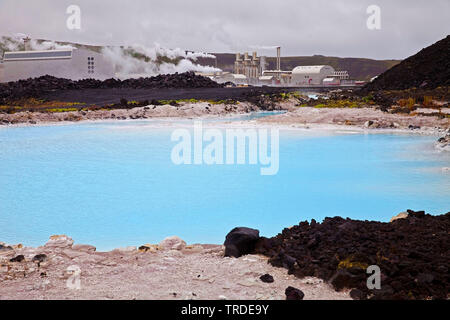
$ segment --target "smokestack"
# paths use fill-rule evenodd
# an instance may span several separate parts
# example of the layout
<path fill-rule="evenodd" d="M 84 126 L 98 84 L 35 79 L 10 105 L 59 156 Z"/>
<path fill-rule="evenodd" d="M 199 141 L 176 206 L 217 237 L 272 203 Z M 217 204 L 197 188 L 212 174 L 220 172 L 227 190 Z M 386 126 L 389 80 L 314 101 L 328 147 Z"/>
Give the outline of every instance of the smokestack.
<path fill-rule="evenodd" d="M 277 69 L 278 71 L 281 70 L 281 47 L 277 47 Z"/>
<path fill-rule="evenodd" d="M 31 38 L 30 39 L 27 35 L 25 38 L 23 38 L 24 43 L 25 51 L 31 51 L 31 46 L 30 42 Z"/>
<path fill-rule="evenodd" d="M 260 59 L 260 65 L 261 75 L 266 69 L 266 58 L 265 56 L 261 56 Z"/>

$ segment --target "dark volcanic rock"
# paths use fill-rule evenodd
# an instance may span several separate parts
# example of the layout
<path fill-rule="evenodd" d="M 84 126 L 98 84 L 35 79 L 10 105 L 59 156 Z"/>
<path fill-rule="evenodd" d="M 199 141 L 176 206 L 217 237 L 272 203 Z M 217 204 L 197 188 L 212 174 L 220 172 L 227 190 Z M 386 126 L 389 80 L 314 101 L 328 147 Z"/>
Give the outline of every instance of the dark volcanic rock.
<path fill-rule="evenodd" d="M 450 213 L 438 216 L 431 216 L 422 211 L 408 210 L 408 218 L 395 220 L 391 223 L 345 219 L 339 217 L 327 218 L 321 223 L 305 221 L 294 227 L 284 229 L 281 233 L 272 238 L 260 238 L 255 247 L 255 252 L 268 256 L 271 265 L 288 268 L 289 273 L 299 277 L 312 276 L 319 277 L 330 283 L 337 291 L 345 288 L 361 290 L 353 293 L 354 298 L 385 299 L 446 299 L 450 288 L 450 232 Z M 368 290 L 367 279 L 371 274 L 367 274 L 367 267 L 375 264 L 381 269 L 381 289 Z"/>
<path fill-rule="evenodd" d="M 353 288 L 357 287 L 359 283 L 365 279 L 364 275 L 363 277 L 352 274 L 352 272 L 346 270 L 340 269 L 334 274 L 330 280 L 330 282 L 337 291 L 339 291 L 345 288 Z"/>
<path fill-rule="evenodd" d="M 350 294 L 350 297 L 355 300 L 364 300 L 368 297 L 367 296 L 362 290 L 356 289 L 352 289 L 349 294 Z"/>
<path fill-rule="evenodd" d="M 150 250 L 150 247 L 143 245 L 139 247 L 138 250 L 144 252 L 146 252 Z"/>
<path fill-rule="evenodd" d="M 300 290 L 296 288 L 290 286 L 285 290 L 286 300 L 303 300 L 304 296 L 304 293 Z"/>
<path fill-rule="evenodd" d="M 45 261 L 47 259 L 47 255 L 43 254 L 37 254 L 39 255 L 35 255 L 32 260 L 33 262 L 37 262 L 38 264 Z"/>
<path fill-rule="evenodd" d="M 372 82 L 368 83 L 365 87 L 361 89 L 361 92 L 366 92 L 382 90 L 400 90 L 412 88 L 422 88 L 433 89 L 442 86 L 450 86 L 450 34 L 447 37 L 424 49 L 391 68 L 379 76 Z"/>
<path fill-rule="evenodd" d="M 265 283 L 273 283 L 274 281 L 274 277 L 269 274 L 265 274 L 260 277 L 260 280 Z"/>
<path fill-rule="evenodd" d="M 153 77 L 121 80 L 115 79 L 109 79 L 102 81 L 94 79 L 84 79 L 76 81 L 61 78 L 57 78 L 49 75 L 33 78 L 0 84 L 0 102 L 14 101 L 14 100 L 33 97 L 37 98 L 48 92 L 73 89 L 71 90 L 96 89 L 119 88 L 148 89 L 177 88 L 222 88 L 223 85 L 217 83 L 209 78 L 197 75 L 193 72 L 186 72 L 184 73 L 179 73 L 162 75 L 158 75 Z"/>
<path fill-rule="evenodd" d="M 0 251 L 9 251 L 14 249 L 10 246 L 8 246 L 0 244 Z"/>
<path fill-rule="evenodd" d="M 15 257 L 10 259 L 10 262 L 21 262 L 26 258 L 22 255 L 19 255 Z"/>
<path fill-rule="evenodd" d="M 227 234 L 226 239 L 224 243 L 225 247 L 225 256 L 237 257 L 254 252 L 256 242 L 259 238 L 259 231 L 255 229 L 252 229 L 244 227 L 237 227 L 232 230 Z"/>

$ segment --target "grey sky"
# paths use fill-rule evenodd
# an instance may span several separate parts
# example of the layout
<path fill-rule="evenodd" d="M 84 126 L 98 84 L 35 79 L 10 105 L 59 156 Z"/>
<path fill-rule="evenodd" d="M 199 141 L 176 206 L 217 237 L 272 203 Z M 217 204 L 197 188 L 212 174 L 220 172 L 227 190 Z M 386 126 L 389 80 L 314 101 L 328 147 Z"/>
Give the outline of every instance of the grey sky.
<path fill-rule="evenodd" d="M 69 0 L 0 0 L 0 35 L 11 35 L 17 33 L 27 33 L 30 37 L 104 45 L 142 44 L 150 47 L 156 42 L 166 47 L 212 52 L 252 51 L 251 46 L 263 46 L 282 45 L 282 56 L 319 54 L 346 57 L 362 57 L 382 59 L 404 58 L 450 34 L 450 0 L 444 0 L 308 0 L 221 0 Z M 73 3 L 81 8 L 81 30 L 72 31 L 66 28 L 66 8 Z M 371 3 L 381 7 L 381 30 L 368 30 L 366 26 L 366 9 Z M 258 50 L 260 54 L 275 55 L 274 50 Z"/>

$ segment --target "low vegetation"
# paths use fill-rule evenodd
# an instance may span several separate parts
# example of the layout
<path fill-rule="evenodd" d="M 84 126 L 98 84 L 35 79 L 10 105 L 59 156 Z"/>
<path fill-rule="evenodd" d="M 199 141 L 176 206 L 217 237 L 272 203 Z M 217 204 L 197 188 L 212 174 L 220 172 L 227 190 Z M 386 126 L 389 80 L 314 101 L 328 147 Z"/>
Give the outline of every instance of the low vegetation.
<path fill-rule="evenodd" d="M 61 112 L 76 111 L 80 109 L 75 106 L 80 106 L 84 103 L 76 102 L 70 102 L 52 101 L 41 99 L 30 98 L 26 99 L 21 99 L 10 103 L 6 105 L 0 105 L 0 112 L 12 113 L 24 111 L 37 112 Z"/>
<path fill-rule="evenodd" d="M 316 108 L 358 108 L 363 107 L 366 105 L 362 103 L 357 101 L 343 100 L 327 100 L 323 103 L 320 103 L 313 106 Z"/>

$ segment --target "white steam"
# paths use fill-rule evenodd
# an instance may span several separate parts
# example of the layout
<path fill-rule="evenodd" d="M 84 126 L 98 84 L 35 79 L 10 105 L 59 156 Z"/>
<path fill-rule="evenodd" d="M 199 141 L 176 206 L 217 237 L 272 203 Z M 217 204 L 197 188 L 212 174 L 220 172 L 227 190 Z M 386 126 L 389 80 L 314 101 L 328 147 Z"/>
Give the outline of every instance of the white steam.
<path fill-rule="evenodd" d="M 129 78 L 153 76 L 160 74 L 165 74 L 180 73 L 189 71 L 210 73 L 222 70 L 211 66 L 204 66 L 194 63 L 199 58 L 210 58 L 215 59 L 214 55 L 201 52 L 187 52 L 179 48 L 173 49 L 167 49 L 156 43 L 153 47 L 149 48 L 141 45 L 130 46 L 125 48 L 119 47 L 105 47 L 102 51 L 106 59 L 110 61 L 115 66 L 116 76 L 119 78 Z"/>
<path fill-rule="evenodd" d="M 250 45 L 252 46 L 248 46 L 253 49 L 268 50 L 276 49 L 280 46 L 270 46 L 254 45 Z"/>
<path fill-rule="evenodd" d="M 30 43 L 32 49 L 35 50 L 57 50 L 70 49 L 74 48 L 73 46 L 69 45 L 63 45 L 56 43 L 52 41 L 45 41 L 40 43 L 34 40 L 31 40 Z"/>
<path fill-rule="evenodd" d="M 135 45 L 127 47 L 103 47 L 102 53 L 106 59 L 114 65 L 116 77 L 121 78 L 127 78 L 146 77 L 161 74 L 167 74 L 180 73 L 189 71 L 209 73 L 221 71 L 222 70 L 211 66 L 205 66 L 195 63 L 199 58 L 205 58 L 216 59 L 214 55 L 202 52 L 198 52 L 186 51 L 179 48 L 173 49 L 167 49 L 156 43 L 151 48 L 140 45 Z M 11 37 L 0 37 L 0 57 L 2 49 L 5 51 L 15 51 L 24 50 L 24 38 L 27 36 L 23 34 L 17 34 Z M 32 50 L 52 50 L 76 48 L 77 45 L 72 46 L 63 44 L 53 41 L 44 41 L 30 40 L 30 46 Z"/>
<path fill-rule="evenodd" d="M 24 34 L 18 33 L 10 37 L 0 37 L 0 45 L 2 45 L 9 51 L 17 51 L 24 50 L 24 41 L 23 39 L 27 36 Z M 52 41 L 39 41 L 32 39 L 29 44 L 32 50 L 56 50 L 71 49 L 75 47 L 68 45 L 60 44 L 56 42 Z"/>

